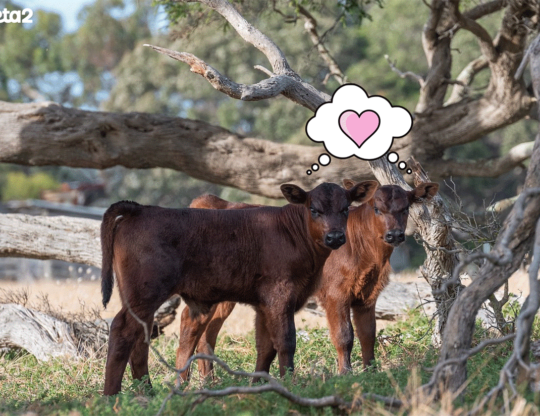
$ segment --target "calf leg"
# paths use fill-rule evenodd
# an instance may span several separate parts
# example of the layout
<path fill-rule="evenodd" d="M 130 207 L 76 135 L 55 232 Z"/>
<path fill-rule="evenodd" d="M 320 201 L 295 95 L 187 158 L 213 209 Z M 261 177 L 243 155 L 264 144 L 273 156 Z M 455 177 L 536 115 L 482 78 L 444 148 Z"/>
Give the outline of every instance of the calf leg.
<path fill-rule="evenodd" d="M 283 377 L 287 371 L 294 371 L 294 355 L 296 347 L 296 332 L 294 320 L 295 303 L 289 300 L 289 302 L 264 308 L 264 317 L 266 324 L 266 328 L 269 333 L 274 348 L 277 353 L 279 361 L 280 376 Z M 257 338 L 260 338 L 258 334 Z"/>
<path fill-rule="evenodd" d="M 104 395 L 113 395 L 120 392 L 122 379 L 128 360 L 136 343 L 144 335 L 144 328 L 131 315 L 127 308 L 123 307 L 121 311 L 114 318 L 110 328 L 108 353 L 105 374 L 105 378 Z M 148 354 L 136 361 L 137 374 L 142 373 L 148 374 L 147 362 Z"/>
<path fill-rule="evenodd" d="M 359 306 L 353 306 L 353 317 L 356 330 L 361 344 L 363 365 L 366 368 L 373 365 L 375 360 L 374 349 L 376 333 L 375 305 L 368 307 L 361 305 Z"/>
<path fill-rule="evenodd" d="M 257 357 L 255 371 L 263 371 L 269 373 L 270 367 L 277 353 L 272 340 L 271 334 L 268 329 L 266 318 L 262 310 L 257 309 L 255 322 L 256 340 L 256 345 Z M 258 377 L 254 377 L 253 382 L 257 382 L 261 379 Z"/>
<path fill-rule="evenodd" d="M 213 306 L 207 314 L 200 313 L 195 316 L 191 316 L 190 307 L 186 306 L 182 312 L 181 319 L 179 345 L 176 356 L 176 368 L 180 369 L 184 367 L 189 359 L 193 354 L 201 336 L 205 330 L 217 307 Z M 190 371 L 189 367 L 180 374 L 180 376 L 182 381 L 186 381 L 189 379 Z"/>
<path fill-rule="evenodd" d="M 202 354 L 213 355 L 214 353 L 218 335 L 224 322 L 232 312 L 236 304 L 235 302 L 223 302 L 218 304 L 212 317 L 200 339 L 197 346 L 197 352 Z M 198 363 L 199 373 L 204 377 L 208 376 L 213 370 L 213 362 L 206 360 L 199 360 Z"/>
<path fill-rule="evenodd" d="M 148 366 L 149 343 L 153 323 L 153 319 L 146 322 L 148 334 L 148 339 L 146 339 L 146 333 L 143 331 L 135 343 L 135 344 L 130 355 L 129 362 L 131 369 L 133 380 L 140 380 L 145 376 L 149 375 Z M 148 378 L 147 382 L 150 386 L 151 384 Z"/>
<path fill-rule="evenodd" d="M 338 368 L 339 374 L 345 374 L 352 370 L 350 359 L 354 341 L 354 332 L 350 317 L 350 305 L 348 302 L 327 298 L 323 306 L 325 310 L 328 323 L 331 340 L 336 349 L 338 356 Z"/>

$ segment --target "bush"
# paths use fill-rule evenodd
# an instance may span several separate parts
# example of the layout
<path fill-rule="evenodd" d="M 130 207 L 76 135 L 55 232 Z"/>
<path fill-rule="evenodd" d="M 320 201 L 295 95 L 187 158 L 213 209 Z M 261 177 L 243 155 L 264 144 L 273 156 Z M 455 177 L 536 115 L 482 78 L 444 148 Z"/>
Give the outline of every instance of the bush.
<path fill-rule="evenodd" d="M 34 199 L 39 198 L 41 191 L 54 189 L 58 188 L 60 184 L 51 176 L 48 174 L 43 172 L 39 172 L 29 176 L 21 172 L 8 172 L 1 191 L 2 200 L 6 201 L 9 200 Z"/>

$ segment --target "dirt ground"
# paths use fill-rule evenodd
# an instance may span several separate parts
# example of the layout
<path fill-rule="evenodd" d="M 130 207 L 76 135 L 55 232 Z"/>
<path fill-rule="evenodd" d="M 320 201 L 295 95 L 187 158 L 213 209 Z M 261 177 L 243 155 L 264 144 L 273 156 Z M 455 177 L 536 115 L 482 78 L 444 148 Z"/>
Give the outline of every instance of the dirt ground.
<path fill-rule="evenodd" d="M 115 287 L 111 301 L 105 311 L 101 305 L 100 281 L 80 281 L 70 279 L 62 281 L 48 281 L 42 280 L 32 284 L 22 284 L 14 282 L 0 281 L 0 290 L 26 290 L 30 296 L 30 303 L 38 302 L 39 298 L 46 295 L 54 308 L 72 312 L 80 311 L 82 303 L 87 308 L 96 308 L 101 311 L 102 318 L 112 318 L 120 309 L 120 301 L 117 288 Z M 224 324 L 223 331 L 229 334 L 243 334 L 253 330 L 255 313 L 251 307 L 244 305 L 237 305 L 234 311 Z M 307 327 L 314 328 L 327 326 L 325 317 L 317 316 L 303 309 L 295 315 L 295 321 L 298 329 Z M 518 270 L 510 280 L 510 292 L 525 297 L 528 293 L 527 273 Z M 418 273 L 410 272 L 391 275 L 392 280 L 404 282 L 418 281 Z M 167 335 L 178 334 L 180 312 L 175 321 L 165 331 Z M 389 321 L 377 320 L 377 328 L 381 329 L 388 325 Z M 465 280 L 464 284 L 469 284 L 471 280 Z M 186 306 L 183 302 L 179 310 Z"/>

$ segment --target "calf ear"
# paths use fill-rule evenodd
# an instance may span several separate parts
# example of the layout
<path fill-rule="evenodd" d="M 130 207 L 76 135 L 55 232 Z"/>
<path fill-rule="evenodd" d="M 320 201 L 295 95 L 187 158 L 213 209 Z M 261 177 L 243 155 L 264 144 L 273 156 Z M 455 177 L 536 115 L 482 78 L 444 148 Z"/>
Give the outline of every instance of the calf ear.
<path fill-rule="evenodd" d="M 346 190 L 348 190 L 352 188 L 355 184 L 355 182 L 351 179 L 343 179 L 343 185 Z"/>
<path fill-rule="evenodd" d="M 360 203 L 365 202 L 371 199 L 379 186 L 379 183 L 376 181 L 364 181 L 355 185 L 347 191 L 351 201 L 355 201 Z"/>
<path fill-rule="evenodd" d="M 295 185 L 291 184 L 281 184 L 281 190 L 287 201 L 293 204 L 304 204 L 307 200 L 307 193 L 301 188 Z"/>
<path fill-rule="evenodd" d="M 419 185 L 411 191 L 409 191 L 409 197 L 412 203 L 420 202 L 423 200 L 429 200 L 435 196 L 439 188 L 439 184 L 430 182 L 426 182 L 428 183 L 423 183 Z"/>

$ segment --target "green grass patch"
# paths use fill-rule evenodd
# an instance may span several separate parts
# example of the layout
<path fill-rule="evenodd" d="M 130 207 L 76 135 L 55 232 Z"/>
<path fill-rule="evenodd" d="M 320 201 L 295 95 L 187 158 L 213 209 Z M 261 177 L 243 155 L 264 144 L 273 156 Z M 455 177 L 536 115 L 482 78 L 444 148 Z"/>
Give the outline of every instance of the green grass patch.
<path fill-rule="evenodd" d="M 141 415 L 156 414 L 170 391 L 168 384 L 174 382 L 175 374 L 160 363 L 155 354 L 151 352 L 150 369 L 153 387 L 149 389 L 146 384 L 131 379 L 129 368 L 124 377 L 122 394 L 109 398 L 100 396 L 103 385 L 105 359 L 90 359 L 78 361 L 62 359 L 39 362 L 32 356 L 23 352 L 11 352 L 0 356 L 0 414 L 21 414 L 31 410 L 41 415 Z M 406 319 L 379 331 L 377 347 L 378 370 L 362 371 L 360 346 L 356 339 L 352 357 L 354 370 L 350 375 L 336 376 L 337 356 L 326 329 L 317 328 L 299 332 L 297 337 L 296 372 L 281 381 L 289 390 L 298 395 L 316 398 L 328 395 L 339 395 L 350 401 L 361 393 L 375 393 L 380 395 L 403 397 L 403 393 L 429 380 L 430 374 L 426 369 L 436 363 L 438 351 L 431 345 L 430 321 L 418 311 L 411 311 Z M 339 410 L 307 408 L 292 404 L 277 394 L 271 392 L 255 395 L 236 395 L 220 398 L 209 398 L 202 403 L 194 405 L 195 397 L 173 396 L 165 406 L 163 415 L 210 415 L 223 414 L 246 415 L 314 415 L 341 414 Z M 484 394 L 497 383 L 499 372 L 511 352 L 513 345 L 509 343 L 491 347 L 471 359 L 469 364 L 470 384 L 463 401 L 458 406 L 471 406 L 480 394 Z M 221 336 L 215 352 L 234 369 L 253 370 L 256 356 L 254 336 L 252 332 L 245 336 Z M 192 379 L 185 391 L 191 391 L 203 387 L 214 389 L 250 384 L 250 380 L 232 376 L 217 366 L 214 380 L 199 380 L 195 362 Z M 152 343 L 171 366 L 175 363 L 176 338 L 162 338 Z M 388 414 L 379 404 L 372 404 L 352 412 L 356 414 Z M 279 375 L 276 362 L 270 372 L 275 376 Z M 479 342 L 484 334 L 478 330 L 475 342 Z M 532 402 L 535 397 L 525 397 Z"/>

